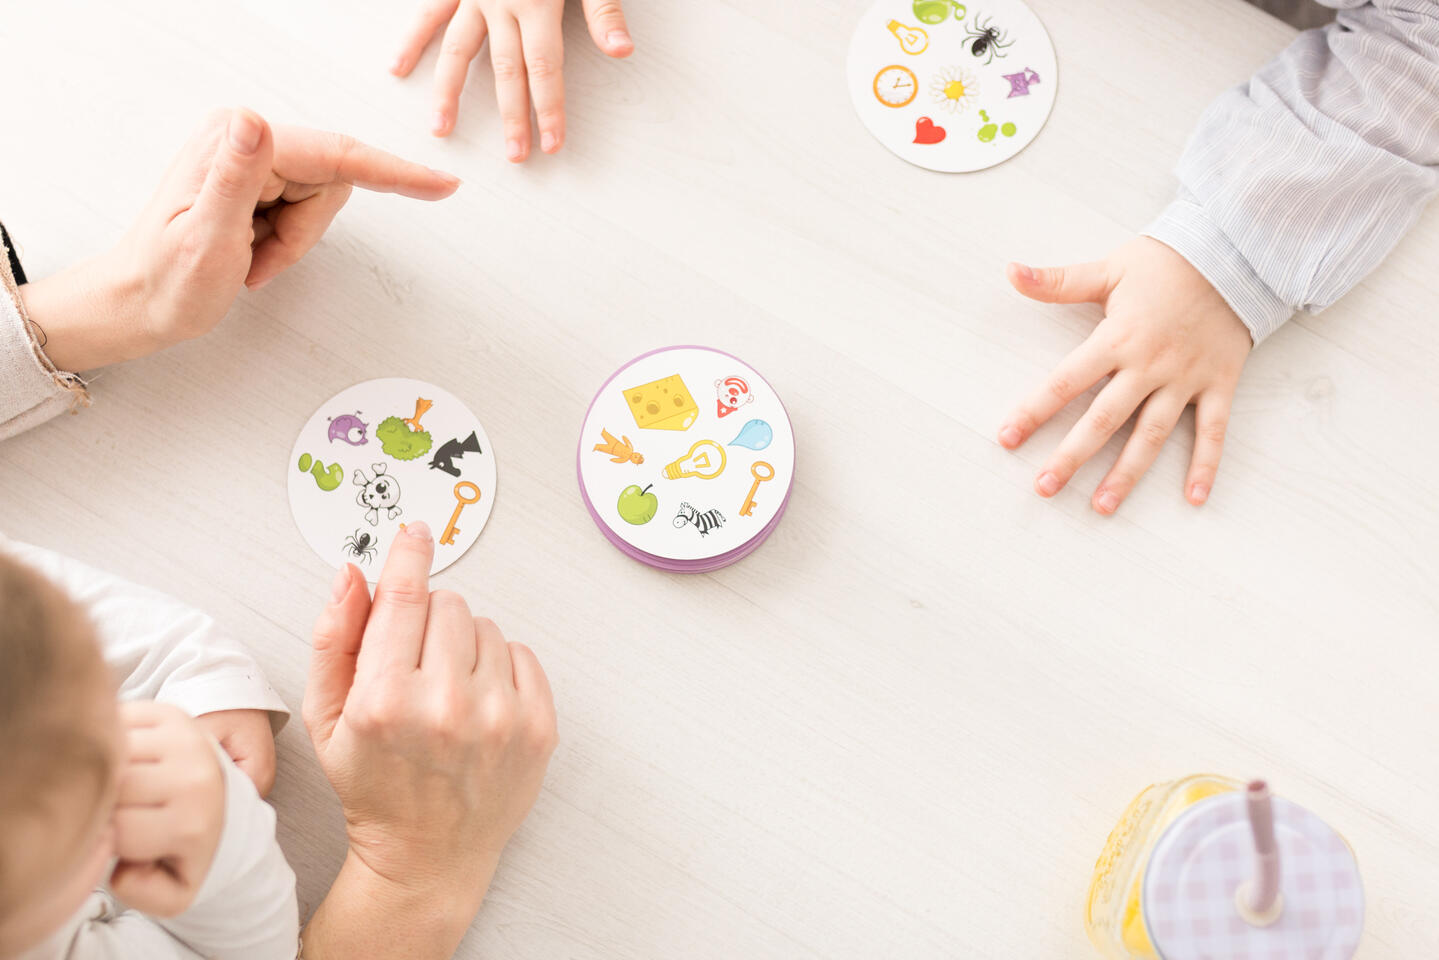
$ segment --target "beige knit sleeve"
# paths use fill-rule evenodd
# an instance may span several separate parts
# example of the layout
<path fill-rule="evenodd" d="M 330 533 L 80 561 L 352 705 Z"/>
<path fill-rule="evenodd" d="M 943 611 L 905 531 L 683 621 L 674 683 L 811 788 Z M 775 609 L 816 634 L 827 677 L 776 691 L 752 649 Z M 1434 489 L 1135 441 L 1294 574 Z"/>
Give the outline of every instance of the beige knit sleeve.
<path fill-rule="evenodd" d="M 58 370 L 43 352 L 42 333 L 29 321 L 5 252 L 0 250 L 0 346 L 0 440 L 4 440 L 61 413 L 89 405 L 90 399 L 84 383 L 77 375 Z"/>

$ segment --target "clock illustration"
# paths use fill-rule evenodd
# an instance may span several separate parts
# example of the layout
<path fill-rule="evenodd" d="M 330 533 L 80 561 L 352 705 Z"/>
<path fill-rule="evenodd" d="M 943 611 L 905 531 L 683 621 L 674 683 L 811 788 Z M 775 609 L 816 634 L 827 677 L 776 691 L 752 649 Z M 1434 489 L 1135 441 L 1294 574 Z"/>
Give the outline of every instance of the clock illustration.
<path fill-rule="evenodd" d="M 873 92 L 880 103 L 886 106 L 896 108 L 904 107 L 913 101 L 917 95 L 918 85 L 916 75 L 909 69 L 900 65 L 891 65 L 883 68 L 876 74 L 873 84 Z"/>

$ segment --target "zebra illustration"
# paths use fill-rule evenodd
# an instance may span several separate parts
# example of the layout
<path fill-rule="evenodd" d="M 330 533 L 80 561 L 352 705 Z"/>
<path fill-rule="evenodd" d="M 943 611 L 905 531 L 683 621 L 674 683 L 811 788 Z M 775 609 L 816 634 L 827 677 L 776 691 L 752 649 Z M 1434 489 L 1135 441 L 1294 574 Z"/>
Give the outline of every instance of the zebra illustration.
<path fill-rule="evenodd" d="M 724 516 L 719 510 L 715 509 L 703 512 L 699 512 L 687 502 L 682 502 L 672 524 L 677 528 L 682 528 L 687 523 L 692 523 L 702 536 L 707 535 L 710 531 L 719 527 L 724 523 Z"/>

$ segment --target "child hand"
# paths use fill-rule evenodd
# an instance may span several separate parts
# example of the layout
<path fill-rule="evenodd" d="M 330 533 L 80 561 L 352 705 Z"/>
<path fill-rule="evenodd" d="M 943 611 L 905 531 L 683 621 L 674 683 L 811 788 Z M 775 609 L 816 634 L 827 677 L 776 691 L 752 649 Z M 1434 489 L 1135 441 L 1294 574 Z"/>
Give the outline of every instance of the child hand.
<path fill-rule="evenodd" d="M 147 701 L 120 703 L 120 719 L 126 735 L 126 759 L 120 772 L 117 805 L 114 816 L 115 852 L 119 860 L 110 879 L 110 888 L 127 905 L 146 914 L 175 917 L 189 907 L 207 875 L 220 837 L 225 813 L 224 776 L 210 740 L 201 726 L 174 706 Z"/>
<path fill-rule="evenodd" d="M 262 798 L 268 795 L 274 784 L 276 760 L 274 739 L 268 712 L 257 709 L 218 710 L 195 718 L 203 729 L 217 740 L 236 766 L 252 780 Z"/>
<path fill-rule="evenodd" d="M 1013 450 L 1058 411 L 1107 375 L 1111 378 L 1039 472 L 1034 488 L 1043 497 L 1054 496 L 1138 408 L 1134 429 L 1117 460 L 1091 498 L 1094 510 L 1112 515 L 1148 469 L 1189 403 L 1196 404 L 1196 440 L 1184 489 L 1191 504 L 1204 504 L 1214 483 L 1236 384 L 1252 344 L 1248 329 L 1203 275 L 1173 249 L 1149 237 L 1138 237 L 1118 249 L 1103 261 L 1036 270 L 1013 262 L 1007 270 L 1009 280 L 1020 293 L 1039 301 L 1059 303 L 1096 302 L 1105 307 L 1105 316 L 1086 341 L 1054 368 L 1047 380 L 1010 415 L 999 431 L 1000 444 Z"/>
<path fill-rule="evenodd" d="M 468 67 L 488 35 L 498 104 L 503 125 L 508 160 L 522 162 L 529 153 L 531 141 L 530 111 L 533 100 L 544 153 L 554 153 L 562 146 L 565 134 L 562 19 L 565 0 L 423 0 L 422 7 L 390 70 L 395 76 L 408 76 L 440 26 L 447 24 L 435 71 L 435 109 L 431 129 L 434 136 L 445 136 L 453 130 Z M 583 0 L 584 12 L 594 44 L 611 57 L 624 58 L 634 51 L 619 0 Z"/>
<path fill-rule="evenodd" d="M 112 252 L 59 274 L 20 287 L 30 317 L 44 332 L 44 350 L 57 367 L 75 372 L 138 357 L 210 331 L 225 314 L 243 285 L 258 288 L 295 263 L 318 241 L 355 186 L 433 200 L 452 194 L 458 179 L 403 160 L 340 135 L 299 128 L 272 127 L 251 111 L 239 109 L 213 112 L 175 159 L 155 195 L 120 244 Z"/>

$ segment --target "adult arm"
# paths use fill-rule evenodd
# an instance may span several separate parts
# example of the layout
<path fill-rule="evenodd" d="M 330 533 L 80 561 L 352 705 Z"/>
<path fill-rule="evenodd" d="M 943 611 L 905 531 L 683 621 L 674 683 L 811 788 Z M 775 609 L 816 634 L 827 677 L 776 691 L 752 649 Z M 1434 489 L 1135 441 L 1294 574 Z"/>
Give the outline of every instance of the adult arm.
<path fill-rule="evenodd" d="M 0 226 L 0 242 L 5 248 L 5 256 L 0 259 L 0 441 L 62 413 L 89 404 L 88 395 L 80 378 L 56 367 L 44 352 L 42 334 L 30 321 L 19 289 L 25 280 L 9 235 Z"/>
<path fill-rule="evenodd" d="M 437 960 L 451 956 L 483 900 L 504 847 L 537 798 L 556 739 L 555 713 L 548 681 L 534 654 L 522 644 L 507 643 L 491 621 L 473 617 L 461 596 L 445 591 L 427 592 L 434 542 L 426 524 L 416 521 L 394 540 L 372 604 L 364 579 L 351 564 L 340 570 L 332 599 L 316 623 L 304 717 L 321 764 L 344 809 L 349 845 L 346 861 L 304 932 L 304 960 Z"/>
<path fill-rule="evenodd" d="M 1172 247 L 1200 271 L 1244 322 L 1256 344 L 1275 331 L 1297 310 L 1316 312 L 1336 301 L 1378 265 L 1417 218 L 1424 204 L 1439 190 L 1439 5 L 1427 0 L 1344 0 L 1335 24 L 1304 33 L 1248 81 L 1220 95 L 1204 113 L 1179 162 L 1180 195 L 1144 233 Z"/>

